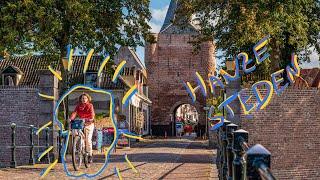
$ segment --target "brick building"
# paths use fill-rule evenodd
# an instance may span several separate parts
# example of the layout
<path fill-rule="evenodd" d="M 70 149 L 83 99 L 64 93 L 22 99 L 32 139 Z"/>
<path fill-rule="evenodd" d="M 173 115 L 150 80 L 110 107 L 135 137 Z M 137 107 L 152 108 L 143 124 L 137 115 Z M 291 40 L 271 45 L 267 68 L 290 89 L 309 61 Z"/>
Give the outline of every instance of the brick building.
<path fill-rule="evenodd" d="M 135 95 L 131 98 L 129 107 L 125 108 L 126 115 L 129 123 L 130 130 L 139 134 L 146 135 L 150 133 L 150 114 L 152 102 L 150 101 L 149 97 L 147 82 L 147 73 L 146 68 L 137 55 L 134 50 L 128 47 L 124 46 L 119 48 L 118 52 L 114 59 L 115 64 L 120 64 L 124 59 L 127 62 L 125 66 L 124 71 L 122 74 L 122 78 L 125 83 L 129 86 L 137 85 L 138 91 Z"/>
<path fill-rule="evenodd" d="M 165 20 L 160 32 L 158 34 L 154 34 L 156 41 L 156 43 L 146 45 L 145 52 L 145 61 L 148 75 L 149 97 L 153 103 L 151 115 L 152 132 L 156 135 L 164 135 L 166 131 L 168 135 L 175 135 L 175 112 L 178 107 L 183 104 L 192 104 L 195 106 L 199 114 L 199 129 L 204 130 L 205 124 L 205 113 L 203 109 L 205 105 L 205 98 L 199 95 L 197 101 L 193 104 L 190 97 L 188 95 L 183 83 L 188 81 L 194 86 L 196 85 L 195 78 L 195 72 L 199 72 L 205 79 L 209 72 L 214 73 L 216 64 L 215 63 L 214 54 L 215 48 L 212 41 L 201 44 L 201 50 L 196 54 L 193 53 L 193 46 L 189 43 L 192 39 L 192 36 L 198 33 L 197 27 L 188 22 L 186 23 L 186 27 L 182 28 L 172 23 L 176 16 L 175 11 L 178 5 L 176 0 L 172 0 L 169 7 Z"/>

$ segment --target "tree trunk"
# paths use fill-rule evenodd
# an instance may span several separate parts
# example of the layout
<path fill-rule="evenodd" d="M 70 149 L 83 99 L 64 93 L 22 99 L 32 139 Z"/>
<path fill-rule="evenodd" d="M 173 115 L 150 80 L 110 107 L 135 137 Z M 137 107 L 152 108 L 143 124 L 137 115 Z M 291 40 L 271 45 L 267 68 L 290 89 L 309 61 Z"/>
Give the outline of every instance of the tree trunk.
<path fill-rule="evenodd" d="M 281 51 L 279 45 L 277 44 L 275 39 L 273 37 L 270 42 L 270 43 L 272 50 L 270 54 L 270 61 L 271 59 L 270 68 L 271 72 L 274 72 L 280 70 L 280 66 L 279 62 L 281 62 Z"/>

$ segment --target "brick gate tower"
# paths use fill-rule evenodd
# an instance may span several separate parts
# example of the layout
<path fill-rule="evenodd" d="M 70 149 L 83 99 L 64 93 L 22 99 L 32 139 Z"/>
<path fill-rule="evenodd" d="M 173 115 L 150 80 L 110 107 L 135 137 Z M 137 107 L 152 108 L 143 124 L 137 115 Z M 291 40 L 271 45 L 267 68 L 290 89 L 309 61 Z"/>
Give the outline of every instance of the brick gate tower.
<path fill-rule="evenodd" d="M 171 0 L 171 1 L 163 26 L 158 34 L 154 34 L 156 41 L 156 43 L 146 45 L 145 52 L 145 60 L 148 76 L 149 96 L 152 102 L 151 121 L 151 128 L 154 135 L 163 135 L 167 132 L 167 135 L 175 135 L 175 112 L 178 107 L 183 104 L 190 104 L 196 107 L 197 111 L 199 114 L 199 122 L 198 126 L 204 133 L 205 127 L 205 112 L 203 108 L 205 105 L 205 99 L 199 91 L 197 94 L 197 100 L 194 104 L 188 95 L 183 83 L 189 81 L 194 88 L 196 86 L 195 77 L 195 72 L 199 72 L 205 80 L 208 80 L 208 72 L 214 72 L 216 67 L 214 56 L 214 47 L 213 42 L 208 42 L 201 44 L 201 49 L 198 54 L 193 54 L 193 46 L 189 43 L 192 39 L 192 36 L 198 33 L 197 28 L 187 21 L 186 22 L 186 27 L 181 28 L 172 23 L 175 18 L 175 12 L 178 5 L 177 0 Z"/>

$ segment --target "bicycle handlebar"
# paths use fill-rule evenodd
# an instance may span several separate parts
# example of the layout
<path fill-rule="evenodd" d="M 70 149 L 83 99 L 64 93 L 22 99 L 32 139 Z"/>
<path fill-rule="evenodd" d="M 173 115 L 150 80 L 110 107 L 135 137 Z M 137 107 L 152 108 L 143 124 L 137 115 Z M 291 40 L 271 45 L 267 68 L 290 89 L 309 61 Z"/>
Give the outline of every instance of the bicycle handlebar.
<path fill-rule="evenodd" d="M 85 118 L 76 118 L 72 120 L 70 118 L 69 121 L 79 120 L 86 121 L 86 120 L 93 121 L 95 119 Z"/>

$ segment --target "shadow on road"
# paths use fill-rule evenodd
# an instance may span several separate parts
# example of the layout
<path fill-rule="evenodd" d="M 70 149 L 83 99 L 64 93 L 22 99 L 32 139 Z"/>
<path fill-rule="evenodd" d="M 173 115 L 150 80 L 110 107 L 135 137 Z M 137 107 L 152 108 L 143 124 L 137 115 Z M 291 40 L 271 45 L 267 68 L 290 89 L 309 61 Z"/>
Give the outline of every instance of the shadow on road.
<path fill-rule="evenodd" d="M 171 173 L 177 169 L 181 166 L 185 164 L 183 163 L 182 163 L 178 165 L 169 171 L 159 178 L 159 180 L 161 179 L 162 180 L 163 179 Z"/>
<path fill-rule="evenodd" d="M 181 163 L 210 163 L 215 162 L 215 158 L 213 160 L 211 155 L 187 154 L 183 154 L 182 157 L 183 158 L 179 158 L 182 154 L 168 153 L 135 153 L 128 155 L 131 162 L 138 162 L 159 163 L 174 163 L 172 162 Z M 110 163 L 111 162 L 125 162 L 125 160 L 124 155 L 111 155 Z M 104 161 L 104 155 L 95 155 L 94 158 L 94 162 L 99 163 L 103 163 Z"/>
<path fill-rule="evenodd" d="M 116 175 L 116 173 L 112 173 L 114 174 L 111 174 L 107 176 L 100 178 L 97 180 L 101 180 L 109 178 L 115 175 Z M 119 171 L 121 172 L 119 173 L 122 173 L 126 171 L 131 170 L 131 168 L 127 168 Z M 134 166 L 136 168 L 144 165 L 148 163 L 142 163 Z"/>

